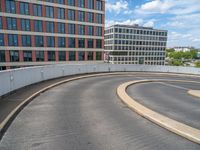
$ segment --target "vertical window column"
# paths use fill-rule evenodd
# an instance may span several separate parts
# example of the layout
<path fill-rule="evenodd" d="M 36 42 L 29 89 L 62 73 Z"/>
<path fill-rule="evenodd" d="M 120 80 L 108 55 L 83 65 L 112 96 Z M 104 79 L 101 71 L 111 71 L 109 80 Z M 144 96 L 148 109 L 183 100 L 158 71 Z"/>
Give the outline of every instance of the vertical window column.
<path fill-rule="evenodd" d="M 85 55 L 84 58 L 85 56 L 85 61 L 89 60 L 88 59 L 88 53 L 89 52 L 85 51 Z M 86 4 L 86 6 L 87 6 L 87 5 Z"/>
<path fill-rule="evenodd" d="M 77 50 L 75 53 L 75 61 L 79 61 L 79 54 Z"/>
<path fill-rule="evenodd" d="M 34 49 L 32 52 L 32 61 L 35 62 L 36 62 L 36 51 Z"/>
<path fill-rule="evenodd" d="M 22 50 L 19 50 L 19 61 L 22 62 L 24 61 L 24 57 L 23 52 Z"/>
<path fill-rule="evenodd" d="M 96 51 L 94 51 L 93 54 L 93 60 L 96 60 Z"/>
<path fill-rule="evenodd" d="M 59 61 L 59 53 L 56 49 L 55 54 L 55 61 Z"/>
<path fill-rule="evenodd" d="M 16 14 L 20 14 L 20 3 L 21 2 L 17 1 L 15 2 L 16 6 L 15 10 L 16 8 Z"/>

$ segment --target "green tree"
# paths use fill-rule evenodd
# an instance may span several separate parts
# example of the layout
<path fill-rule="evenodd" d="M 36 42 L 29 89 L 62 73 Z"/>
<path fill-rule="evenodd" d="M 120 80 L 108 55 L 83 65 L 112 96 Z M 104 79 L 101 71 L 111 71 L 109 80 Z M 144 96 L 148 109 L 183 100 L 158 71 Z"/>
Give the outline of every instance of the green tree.
<path fill-rule="evenodd" d="M 196 67 L 200 68 L 200 61 L 199 61 L 197 62 L 196 63 Z"/>

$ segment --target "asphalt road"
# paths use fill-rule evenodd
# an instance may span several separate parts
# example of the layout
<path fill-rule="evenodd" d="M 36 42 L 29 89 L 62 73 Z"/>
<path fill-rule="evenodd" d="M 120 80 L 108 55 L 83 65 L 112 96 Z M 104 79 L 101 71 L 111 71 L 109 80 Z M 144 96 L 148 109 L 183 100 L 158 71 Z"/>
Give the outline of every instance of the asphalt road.
<path fill-rule="evenodd" d="M 67 150 L 123 150 L 127 149 L 132 150 L 183 150 L 194 150 L 200 149 L 200 145 L 193 143 L 162 128 L 136 114 L 125 106 L 116 95 L 116 88 L 122 83 L 127 81 L 140 79 L 140 76 L 136 77 L 118 76 L 106 76 L 102 77 L 95 77 L 78 80 L 61 85 L 43 93 L 34 100 L 26 107 L 19 114 L 8 129 L 0 143 L 0 150 L 7 150 Z"/>

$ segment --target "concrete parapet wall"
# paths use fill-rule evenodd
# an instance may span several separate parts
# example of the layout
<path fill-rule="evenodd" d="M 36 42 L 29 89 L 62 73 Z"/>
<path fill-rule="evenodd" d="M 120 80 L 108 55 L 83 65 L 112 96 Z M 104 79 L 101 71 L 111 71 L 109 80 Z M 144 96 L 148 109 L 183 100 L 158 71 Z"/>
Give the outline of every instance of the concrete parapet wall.
<path fill-rule="evenodd" d="M 109 72 L 113 72 L 120 71 L 125 72 L 131 71 L 152 72 L 158 72 L 179 73 L 190 74 L 199 75 L 200 77 L 200 69 L 191 67 L 182 67 L 166 66 L 134 65 L 127 65 L 99 64 L 85 64 L 81 65 L 77 64 L 71 65 L 63 64 L 60 64 L 56 65 L 51 65 L 36 67 L 23 68 L 10 70 L 2 71 L 0 71 L 0 96 L 1 96 L 18 89 L 28 85 L 43 81 L 50 79 L 66 76 L 71 75 L 81 74 L 88 73 Z"/>

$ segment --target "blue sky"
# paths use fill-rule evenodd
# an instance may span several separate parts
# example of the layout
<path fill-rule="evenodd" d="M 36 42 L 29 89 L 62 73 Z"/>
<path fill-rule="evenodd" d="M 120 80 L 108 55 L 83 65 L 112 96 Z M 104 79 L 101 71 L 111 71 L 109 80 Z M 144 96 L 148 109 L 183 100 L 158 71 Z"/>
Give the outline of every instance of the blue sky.
<path fill-rule="evenodd" d="M 106 0 L 106 27 L 116 23 L 121 24 L 138 24 L 142 26 L 148 26 L 160 29 L 164 29 L 168 30 L 168 47 L 181 46 L 192 46 L 200 48 L 200 0 Z"/>

